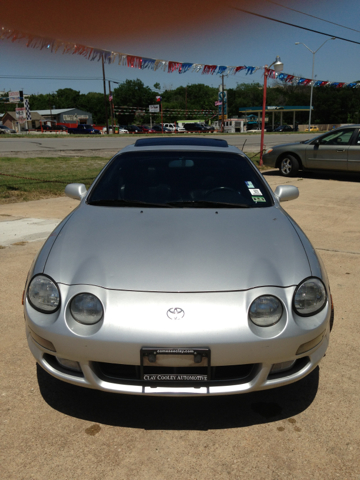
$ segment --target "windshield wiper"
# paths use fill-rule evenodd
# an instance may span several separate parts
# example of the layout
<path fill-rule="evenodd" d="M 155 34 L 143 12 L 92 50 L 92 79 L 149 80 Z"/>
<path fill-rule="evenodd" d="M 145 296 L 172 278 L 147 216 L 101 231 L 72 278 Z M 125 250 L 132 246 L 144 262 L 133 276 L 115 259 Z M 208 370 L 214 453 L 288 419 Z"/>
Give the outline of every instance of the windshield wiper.
<path fill-rule="evenodd" d="M 167 205 L 178 207 L 203 208 L 201 207 L 216 208 L 250 208 L 250 205 L 246 204 L 229 203 L 223 202 L 212 201 L 200 200 L 194 200 L 192 201 L 180 201 L 168 202 Z"/>
<path fill-rule="evenodd" d="M 159 203 L 153 203 L 135 200 L 113 199 L 114 200 L 108 199 L 102 200 L 96 200 L 87 202 L 89 205 L 98 206 L 110 206 L 114 207 L 118 206 L 129 207 L 135 207 L 156 208 L 175 208 L 171 204 L 165 203 L 157 204 Z"/>

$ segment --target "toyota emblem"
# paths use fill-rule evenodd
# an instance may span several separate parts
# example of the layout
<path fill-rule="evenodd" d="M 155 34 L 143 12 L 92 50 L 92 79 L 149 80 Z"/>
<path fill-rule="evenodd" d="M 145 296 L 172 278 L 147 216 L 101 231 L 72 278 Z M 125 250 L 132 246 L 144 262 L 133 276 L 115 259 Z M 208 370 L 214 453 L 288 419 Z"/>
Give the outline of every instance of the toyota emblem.
<path fill-rule="evenodd" d="M 174 308 L 170 308 L 167 312 L 167 317 L 172 320 L 179 320 L 183 318 L 185 314 L 184 310 L 180 308 L 176 307 Z"/>

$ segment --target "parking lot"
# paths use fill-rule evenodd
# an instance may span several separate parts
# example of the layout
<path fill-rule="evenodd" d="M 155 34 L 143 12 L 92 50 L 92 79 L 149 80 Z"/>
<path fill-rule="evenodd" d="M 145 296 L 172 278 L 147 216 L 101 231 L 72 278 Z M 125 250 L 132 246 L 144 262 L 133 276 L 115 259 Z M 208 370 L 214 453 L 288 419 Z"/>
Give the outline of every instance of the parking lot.
<path fill-rule="evenodd" d="M 25 203 L 0 205 L 0 229 L 12 222 L 14 228 L 0 250 L 1 274 L 0 281 L 1 303 L 1 353 L 2 365 L 0 381 L 1 401 L 1 477 L 5 479 L 99 479 L 106 480 L 129 479 L 166 479 L 170 478 L 199 479 L 217 478 L 226 479 L 360 479 L 360 435 L 359 328 L 360 308 L 358 301 L 360 278 L 360 176 L 307 174 L 291 179 L 280 177 L 277 171 L 268 171 L 263 174 L 273 189 L 282 184 L 293 184 L 301 190 L 299 199 L 282 205 L 305 232 L 324 261 L 329 275 L 335 307 L 335 322 L 328 351 L 320 366 L 303 380 L 287 387 L 244 395 L 204 398 L 166 398 L 123 396 L 84 389 L 59 382 L 37 367 L 26 343 L 21 298 L 28 269 L 53 223 L 63 218 L 77 205 L 76 201 L 64 197 Z M 34 218 L 44 227 L 29 233 L 27 225 L 34 225 Z M 264 231 L 263 247 L 271 256 L 271 249 Z"/>

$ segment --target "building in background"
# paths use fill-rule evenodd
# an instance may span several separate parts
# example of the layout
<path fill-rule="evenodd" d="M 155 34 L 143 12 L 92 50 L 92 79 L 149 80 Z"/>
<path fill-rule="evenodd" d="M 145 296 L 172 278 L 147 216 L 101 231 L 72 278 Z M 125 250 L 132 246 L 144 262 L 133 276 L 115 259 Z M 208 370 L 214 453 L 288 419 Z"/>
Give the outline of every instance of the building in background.
<path fill-rule="evenodd" d="M 92 125 L 93 121 L 92 114 L 88 112 L 75 108 L 68 108 L 68 109 L 34 110 L 31 111 L 32 115 L 36 112 L 44 118 L 46 123 L 51 124 L 60 124 L 75 127 L 80 124 L 85 124 Z"/>
<path fill-rule="evenodd" d="M 35 129 L 40 126 L 40 122 L 45 123 L 45 119 L 37 112 L 32 112 L 31 117 L 32 119 L 27 122 L 20 124 L 17 119 L 15 111 L 9 111 L 4 114 L 2 118 L 2 124 L 6 126 L 19 132 L 28 128 L 31 129 Z"/>

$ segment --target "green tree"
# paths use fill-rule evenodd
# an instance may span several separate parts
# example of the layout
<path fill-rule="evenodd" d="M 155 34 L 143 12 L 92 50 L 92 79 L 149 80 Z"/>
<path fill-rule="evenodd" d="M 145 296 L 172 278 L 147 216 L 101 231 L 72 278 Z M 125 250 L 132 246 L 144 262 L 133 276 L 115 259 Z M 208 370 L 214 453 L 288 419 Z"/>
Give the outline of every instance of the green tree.
<path fill-rule="evenodd" d="M 122 83 L 116 88 L 114 90 L 113 94 L 115 107 L 127 106 L 130 107 L 139 107 L 148 110 L 148 105 L 155 103 L 155 98 L 157 94 L 148 87 L 144 86 L 144 84 L 141 80 L 137 79 L 135 80 L 127 80 Z M 130 124 L 134 122 L 136 116 L 137 116 L 137 123 L 145 123 L 147 116 L 142 116 L 140 117 L 136 115 L 136 111 L 134 110 L 132 114 L 128 115 L 122 114 L 118 115 L 119 124 Z"/>
<path fill-rule="evenodd" d="M 96 92 L 90 92 L 85 95 L 81 95 L 77 107 L 78 108 L 86 111 L 92 113 L 93 120 L 94 124 L 105 125 L 106 121 L 105 113 L 104 98 L 104 94 Z M 108 97 L 105 99 L 108 103 L 107 108 L 108 115 L 110 116 Z"/>

